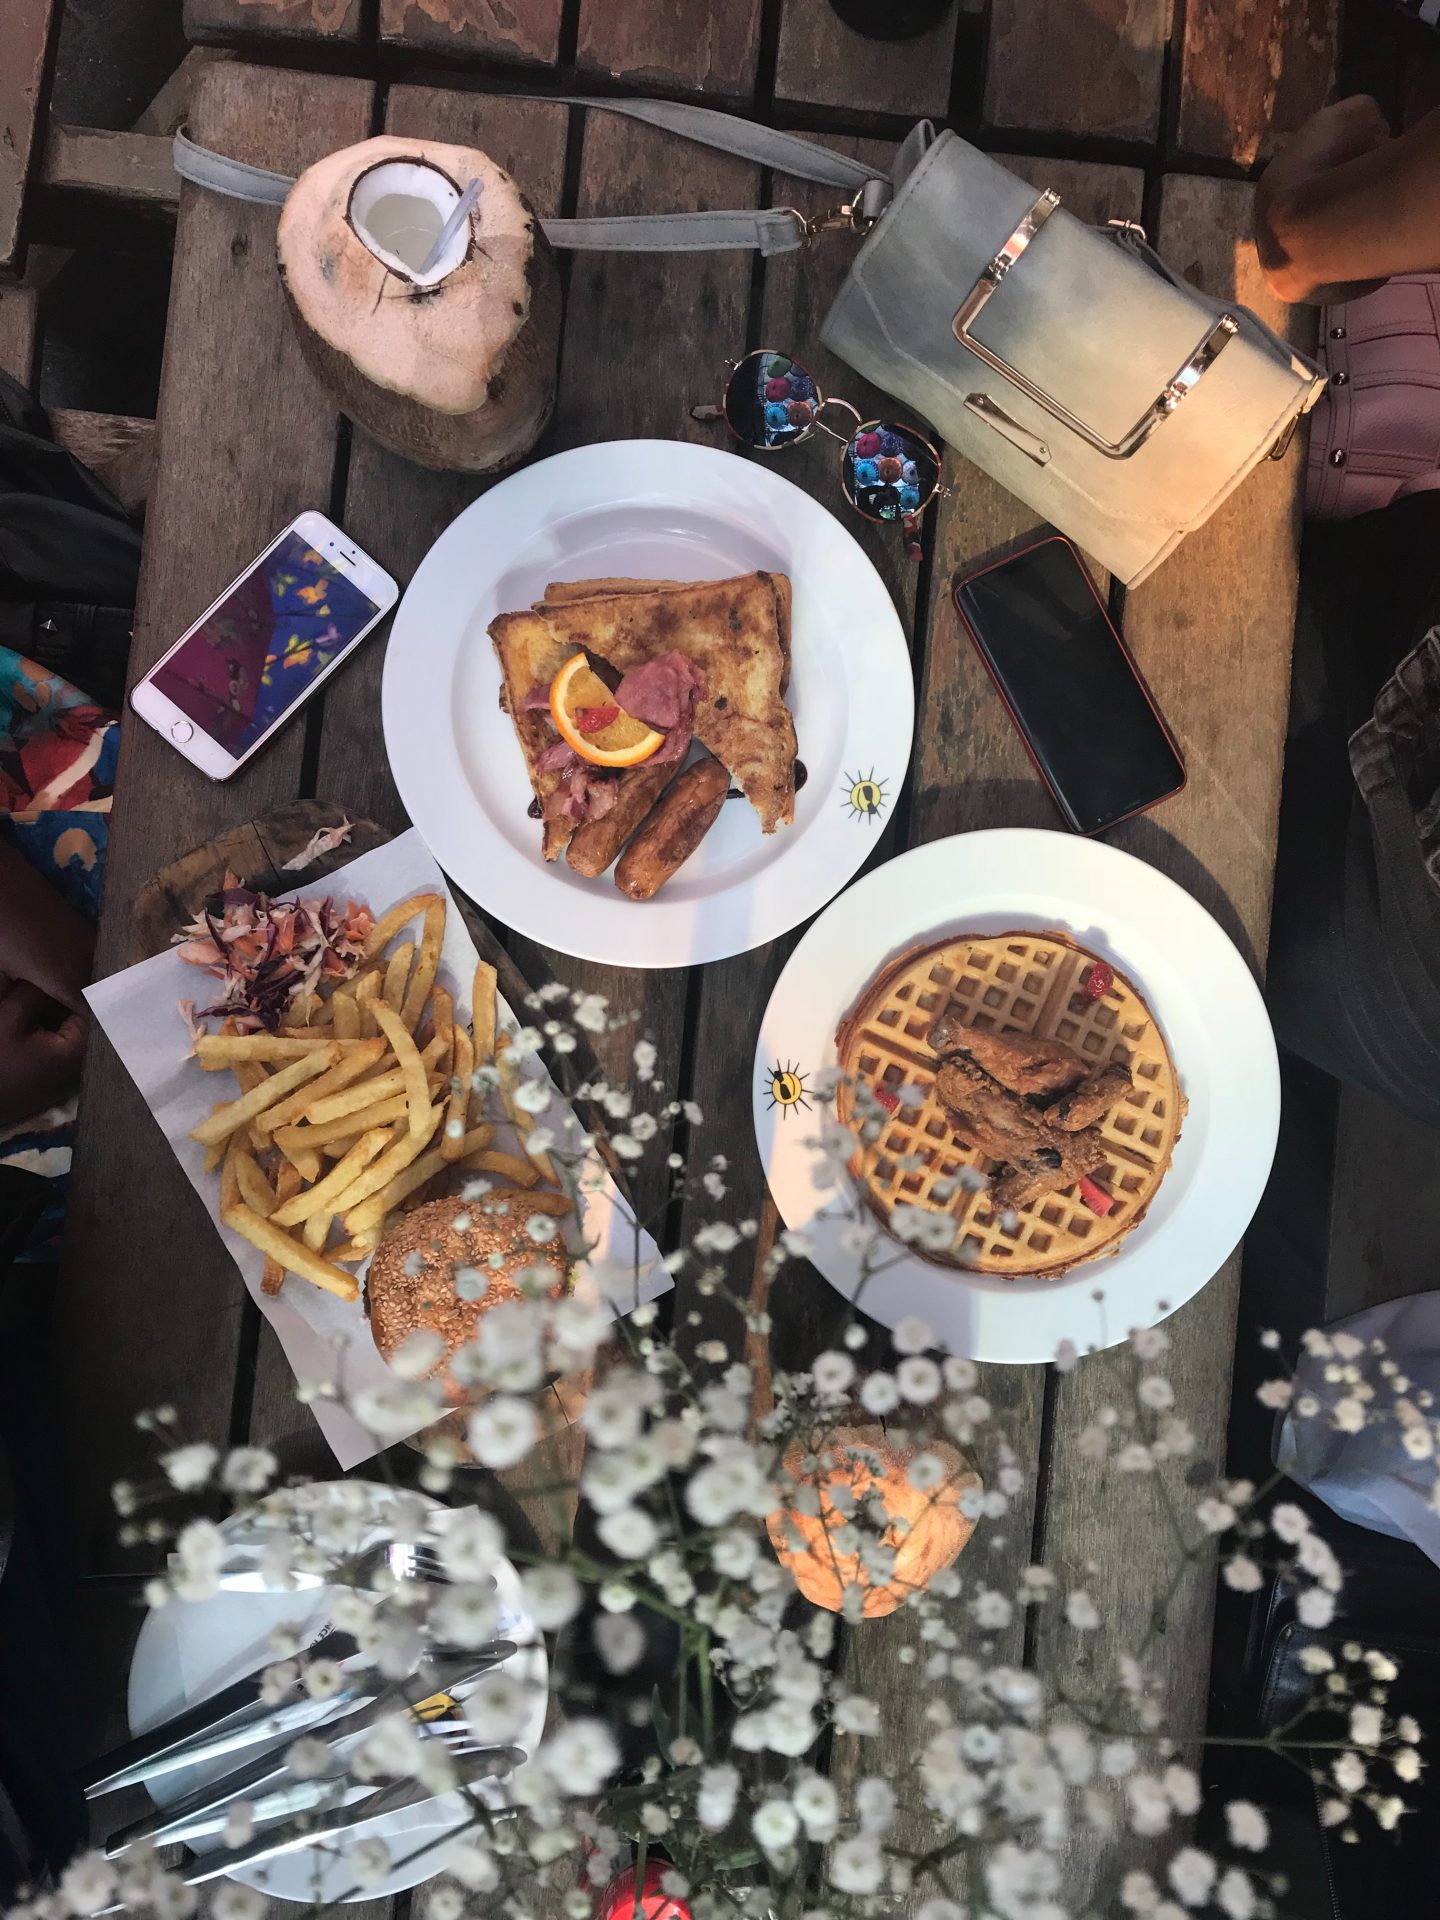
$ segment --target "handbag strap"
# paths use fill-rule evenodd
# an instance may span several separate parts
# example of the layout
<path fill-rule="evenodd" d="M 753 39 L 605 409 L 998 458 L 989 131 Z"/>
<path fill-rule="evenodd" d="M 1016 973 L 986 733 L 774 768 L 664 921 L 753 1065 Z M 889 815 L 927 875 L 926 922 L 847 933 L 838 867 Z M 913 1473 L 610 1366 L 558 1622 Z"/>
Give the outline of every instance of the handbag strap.
<path fill-rule="evenodd" d="M 737 155 L 769 169 L 849 191 L 857 229 L 877 219 L 934 137 L 929 122 L 919 123 L 898 150 L 890 179 L 861 162 L 800 137 L 709 108 L 656 100 L 613 101 L 550 95 L 508 97 L 612 112 L 630 117 L 712 149 Z M 543 220 L 541 225 L 552 245 L 577 250 L 632 251 L 757 250 L 766 256 L 800 247 L 815 227 L 793 207 Z M 221 194 L 261 204 L 282 204 L 295 177 L 242 162 L 194 142 L 182 128 L 173 139 L 174 166 L 184 179 Z"/>

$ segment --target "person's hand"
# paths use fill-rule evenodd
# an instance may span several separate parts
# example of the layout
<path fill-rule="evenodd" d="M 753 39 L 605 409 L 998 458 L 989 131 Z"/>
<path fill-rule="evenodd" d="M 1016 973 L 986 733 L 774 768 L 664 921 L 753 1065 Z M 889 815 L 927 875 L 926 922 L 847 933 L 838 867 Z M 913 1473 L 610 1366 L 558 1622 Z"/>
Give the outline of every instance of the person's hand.
<path fill-rule="evenodd" d="M 0 841 L 0 976 L 29 983 L 50 1000 L 81 1015 L 86 1010 L 82 991 L 90 977 L 95 936 L 87 921 L 8 842 Z"/>
<path fill-rule="evenodd" d="M 1307 242 L 1315 208 L 1325 200 L 1326 177 L 1355 159 L 1393 143 L 1389 126 L 1377 102 L 1370 95 L 1355 95 L 1319 110 L 1305 122 L 1267 168 L 1257 187 L 1254 212 L 1255 236 L 1260 263 L 1271 292 L 1288 303 L 1326 304 L 1357 298 L 1383 284 L 1383 280 L 1343 280 L 1320 284 L 1307 263 Z"/>
<path fill-rule="evenodd" d="M 0 975 L 0 1128 L 21 1122 L 66 1098 L 78 1086 L 88 1022 L 82 1013 L 67 1012 L 29 981 Z"/>

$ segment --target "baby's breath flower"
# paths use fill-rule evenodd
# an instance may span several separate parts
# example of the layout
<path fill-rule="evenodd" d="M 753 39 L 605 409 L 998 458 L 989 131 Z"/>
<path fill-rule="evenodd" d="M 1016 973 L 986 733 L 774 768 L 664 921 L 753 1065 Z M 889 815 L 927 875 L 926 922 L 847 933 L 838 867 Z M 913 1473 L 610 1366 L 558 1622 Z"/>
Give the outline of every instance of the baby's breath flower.
<path fill-rule="evenodd" d="M 1192 1846 L 1182 1847 L 1172 1858 L 1167 1868 L 1167 1877 L 1172 1887 L 1187 1907 L 1202 1907 L 1208 1902 L 1217 1878 L 1218 1869 L 1213 1857 Z"/>
<path fill-rule="evenodd" d="M 161 1455 L 160 1463 L 171 1485 L 181 1491 L 192 1491 L 203 1487 L 208 1481 L 218 1458 L 217 1448 L 197 1441 Z"/>
<path fill-rule="evenodd" d="M 527 1401 L 510 1394 L 497 1394 L 481 1404 L 471 1415 L 466 1428 L 467 1441 L 477 1460 L 494 1471 L 517 1464 L 530 1452 L 538 1437 L 538 1418 L 534 1407 Z M 482 1324 L 482 1329 L 493 1316 L 488 1314 Z"/>
<path fill-rule="evenodd" d="M 1066 1618 L 1070 1625 L 1078 1631 L 1093 1631 L 1101 1625 L 1100 1615 L 1088 1593 L 1083 1589 L 1076 1589 L 1067 1595 L 1065 1605 Z"/>

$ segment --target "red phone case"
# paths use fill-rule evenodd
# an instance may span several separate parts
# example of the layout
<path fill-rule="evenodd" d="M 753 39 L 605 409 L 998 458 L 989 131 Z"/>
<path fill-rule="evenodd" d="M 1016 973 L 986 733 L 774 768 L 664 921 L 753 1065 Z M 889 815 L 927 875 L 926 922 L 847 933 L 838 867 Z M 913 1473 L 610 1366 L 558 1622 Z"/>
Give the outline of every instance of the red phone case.
<path fill-rule="evenodd" d="M 1074 544 L 1061 534 L 1051 534 L 966 574 L 956 576 L 952 582 L 952 599 L 957 613 L 1049 795 L 1069 828 L 1085 837 L 1100 833 L 1150 810 L 1183 790 L 1189 777 L 1179 745 L 1102 600 Z M 1125 662 L 1140 689 L 1157 725 L 1172 749 L 1182 772 L 1178 786 L 1092 829 L 1080 827 L 1051 776 L 1034 749 L 1031 740 L 960 601 L 960 588 L 992 571 L 1000 570 L 1040 547 L 1054 544 L 1067 548 Z"/>

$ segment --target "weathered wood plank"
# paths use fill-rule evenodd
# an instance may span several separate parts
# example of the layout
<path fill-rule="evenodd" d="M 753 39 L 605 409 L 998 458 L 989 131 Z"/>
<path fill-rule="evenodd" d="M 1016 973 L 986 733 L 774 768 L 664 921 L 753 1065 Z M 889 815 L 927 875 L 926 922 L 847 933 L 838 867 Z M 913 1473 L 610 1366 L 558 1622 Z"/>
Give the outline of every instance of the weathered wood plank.
<path fill-rule="evenodd" d="M 404 585 L 442 530 L 489 482 L 473 475 L 436 473 L 416 467 L 355 431 L 340 522 L 365 551 L 372 553 Z M 567 118 L 566 108 L 501 100 L 482 95 L 416 87 L 396 87 L 388 95 L 387 131 L 479 145 L 512 173 L 539 210 L 558 205 L 563 176 Z M 379 733 L 380 692 L 387 635 L 375 635 L 356 654 L 324 692 L 317 788 L 325 800 L 397 832 L 410 825 L 393 783 Z M 310 1445 L 311 1417 L 295 1403 L 291 1370 L 272 1333 L 264 1327 L 257 1357 L 251 1412 L 251 1436 L 272 1445 L 281 1439 L 289 1453 Z"/>
<path fill-rule="evenodd" d="M 161 460 L 143 569 L 130 673 L 137 679 L 208 602 L 296 512 L 328 499 L 338 415 L 305 366 L 286 313 L 274 263 L 274 211 L 187 188 L 182 197 L 158 428 Z M 108 1482 L 132 1466 L 140 1445 L 129 1424 L 134 1410 L 169 1398 L 196 1432 L 224 1432 L 229 1417 L 243 1295 L 213 1228 L 108 1044 L 96 1036 L 87 1063 L 57 1314 L 58 1394 L 74 1450 L 70 1471 L 84 1565 L 111 1561 Z M 130 908 L 141 885 L 157 868 L 234 820 L 254 816 L 298 789 L 303 727 L 290 727 L 227 786 L 213 785 L 132 715 L 124 726 L 96 970 L 102 975 L 128 963 Z M 369 82 L 225 63 L 205 72 L 191 111 L 197 137 L 258 163 L 291 171 L 365 133 L 369 114 Z"/>
<path fill-rule="evenodd" d="M 171 138 L 167 135 L 52 125 L 46 138 L 40 175 L 45 187 L 173 207 L 178 204 L 180 180 L 173 167 Z"/>
<path fill-rule="evenodd" d="M 50 421 L 56 438 L 99 476 L 128 512 L 143 507 L 154 484 L 156 468 L 155 422 L 142 418 L 58 408 L 50 410 Z"/>
<path fill-rule="evenodd" d="M 964 631 L 950 597 L 952 578 L 1034 537 L 1042 523 L 1031 509 L 970 464 L 947 453 L 949 499 L 940 502 L 912 782 L 908 845 L 922 844 L 951 834 L 1003 826 L 1058 827 L 1058 819 L 1008 715 Z M 982 1365 L 977 1388 L 995 1407 L 994 1427 L 1014 1449 L 1027 1483 L 1002 1521 L 982 1520 L 959 1565 L 967 1587 L 953 1623 L 969 1651 L 976 1631 L 963 1609 L 981 1585 L 1013 1596 L 1022 1570 L 1031 1561 L 1047 1370 Z M 836 1743 L 836 1777 L 872 1771 L 894 1778 L 928 1737 L 927 1693 L 917 1678 L 927 1651 L 913 1616 L 903 1610 L 884 1623 L 863 1622 L 848 1636 L 846 1674 L 859 1691 L 886 1702 L 879 1741 Z M 1016 157 L 1005 161 L 1018 175 L 1059 190 L 1066 205 L 1083 218 L 1139 216 L 1144 179 L 1138 170 Z M 1025 1620 L 1018 1608 L 1007 1630 L 985 1638 L 999 1661 L 1022 1663 Z M 916 1664 L 901 1664 L 902 1648 Z"/>
<path fill-rule="evenodd" d="M 1169 0 L 1094 0 L 1078 7 L 1069 0 L 992 0 L 982 114 L 985 126 L 1038 132 L 1153 141 L 1159 129 L 1162 66 L 1169 21 Z"/>
<path fill-rule="evenodd" d="M 1258 971 L 1266 950 L 1293 634 L 1303 453 L 1299 435 L 1283 461 L 1263 466 L 1145 585 L 1127 595 L 1123 630 L 1188 759 L 1189 787 L 1155 814 L 1118 829 L 1112 839 L 1184 884 L 1217 917 Z M 1044 1558 L 1066 1581 L 1086 1583 L 1104 1625 L 1083 1644 L 1056 1613 L 1044 1616 L 1036 1656 L 1042 1672 L 1076 1681 L 1145 1639 L 1153 1605 L 1175 1563 L 1174 1536 L 1153 1477 L 1137 1479 L 1125 1499 L 1078 1460 L 1077 1435 L 1103 1406 L 1129 1404 L 1131 1364 L 1122 1352 L 1089 1357 L 1057 1384 L 1043 1545 Z M 1169 263 L 1213 294 L 1239 298 L 1282 332 L 1293 318 L 1266 295 L 1249 240 L 1251 188 L 1238 182 L 1171 176 L 1164 182 L 1158 243 Z M 1238 1250 L 1208 1287 L 1165 1324 L 1171 1344 L 1163 1369 L 1197 1438 L 1197 1461 L 1224 1462 L 1240 1264 Z M 1204 1723 L 1214 1596 L 1213 1571 L 1202 1564 L 1180 1586 L 1149 1654 L 1174 1728 L 1197 1731 Z M 1172 1493 L 1182 1511 L 1190 1504 L 1177 1474 Z"/>
<path fill-rule="evenodd" d="M 27 386 L 33 385 L 38 343 L 39 297 L 35 288 L 24 286 L 0 287 L 0 368 Z"/>
<path fill-rule="evenodd" d="M 912 845 L 957 832 L 997 826 L 1057 826 L 1058 818 L 1018 734 L 968 638 L 950 597 L 953 577 L 1029 542 L 1045 524 L 1037 513 L 970 463 L 948 453 L 946 473 L 952 496 L 940 502 L 927 655 L 919 709 L 924 716 L 912 765 Z M 1139 216 L 1144 178 L 1138 170 L 1017 156 L 1005 158 L 1007 167 L 1039 188 L 1054 187 L 1069 210 L 1084 220 Z M 1092 571 L 1103 594 L 1107 576 L 1092 563 Z"/>
<path fill-rule="evenodd" d="M 914 116 L 943 115 L 948 108 L 960 5 L 958 0 L 927 33 L 905 41 L 879 41 L 859 34 L 842 22 L 826 0 L 783 0 L 774 94 L 778 100 Z"/>
<path fill-rule="evenodd" d="M 362 0 L 183 0 L 183 22 L 186 39 L 197 42 L 243 42 L 249 40 L 300 40 L 357 44 L 361 36 Z"/>
<path fill-rule="evenodd" d="M 41 127 L 43 93 L 59 9 L 49 0 L 8 0 L 0 15 L 0 274 L 18 273 L 21 260 L 23 203 Z"/>
<path fill-rule="evenodd" d="M 613 0 L 581 0 L 577 60 L 580 70 L 659 86 L 699 90 L 748 100 L 754 91 L 760 32 L 760 0 L 733 0 L 718 6 L 711 0 L 649 0 L 643 5 L 616 5 Z"/>
<path fill-rule="evenodd" d="M 571 269 L 553 446 L 567 447 L 603 439 L 656 436 L 713 443 L 714 429 L 689 419 L 691 400 L 714 394 L 724 358 L 745 344 L 751 263 L 747 254 L 647 255 L 576 254 Z M 753 206 L 758 194 L 758 171 L 746 162 L 676 142 L 655 129 L 599 112 L 587 117 L 577 213 L 650 213 L 674 206 Z M 630 1049 L 642 1030 L 656 1042 L 666 1078 L 678 1073 L 685 1016 L 686 974 L 598 967 L 514 938 L 509 944 L 522 970 L 537 984 L 550 977 L 608 995 L 615 1010 L 639 1014 L 638 1026 L 604 1037 L 595 1050 L 605 1071 L 631 1083 Z M 664 1199 L 663 1155 L 652 1154 L 635 1186 L 642 1217 Z"/>
<path fill-rule="evenodd" d="M 754 1141 L 752 1107 L 754 1046 L 764 1009 L 798 934 L 703 969 L 693 1018 L 705 1041 L 697 1056 L 693 1094 L 707 1119 L 690 1137 L 692 1178 L 711 1155 L 722 1154 L 728 1163 L 726 1218 L 759 1217 L 768 1200 Z M 849 399 L 867 420 L 889 410 L 890 401 L 819 344 L 819 326 L 853 260 L 853 244 L 840 234 L 822 236 L 815 246 L 776 256 L 766 264 L 758 337 L 762 345 L 798 356 L 816 377 L 821 392 Z M 754 455 L 835 513 L 877 566 L 909 631 L 914 620 L 917 570 L 896 530 L 867 522 L 850 508 L 840 487 L 836 444 L 820 438 L 784 456 Z M 811 1268 L 790 1265 L 771 1299 L 776 1365 L 802 1367 L 824 1345 L 841 1318 L 844 1303 Z M 740 1327 L 732 1309 L 718 1296 L 695 1302 L 703 1323 L 682 1336 L 689 1341 L 719 1336 L 738 1351 Z M 834 203 L 835 190 L 779 175 L 772 182 L 772 200 L 813 214 Z M 846 137 L 827 139 L 826 146 L 881 166 L 892 151 L 886 143 Z M 718 1209 L 694 1193 L 682 1211 L 681 1237 L 686 1239 Z M 893 831 L 874 836 L 873 861 L 895 852 Z M 725 373 L 717 366 L 708 392 L 719 398 Z M 749 1246 L 734 1256 L 737 1274 L 750 1260 Z M 733 444 L 722 425 L 711 429 L 719 445 Z"/>
<path fill-rule="evenodd" d="M 1339 0 L 1189 0 L 1183 9 L 1176 144 L 1182 153 L 1225 158 L 1245 167 L 1268 158 L 1308 116 L 1324 105 L 1335 82 L 1339 48 Z"/>
<path fill-rule="evenodd" d="M 562 0 L 380 0 L 380 36 L 383 43 L 431 52 L 553 64 L 558 57 L 563 8 Z"/>

